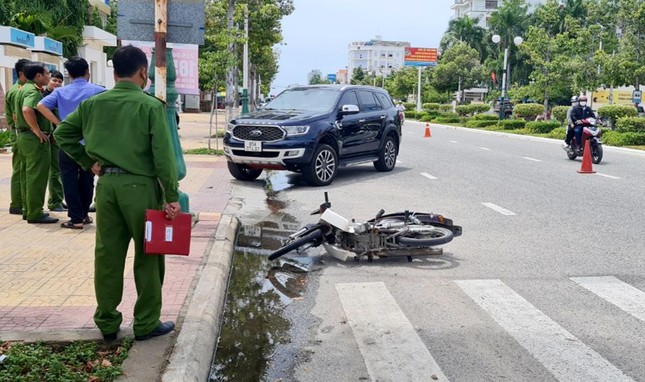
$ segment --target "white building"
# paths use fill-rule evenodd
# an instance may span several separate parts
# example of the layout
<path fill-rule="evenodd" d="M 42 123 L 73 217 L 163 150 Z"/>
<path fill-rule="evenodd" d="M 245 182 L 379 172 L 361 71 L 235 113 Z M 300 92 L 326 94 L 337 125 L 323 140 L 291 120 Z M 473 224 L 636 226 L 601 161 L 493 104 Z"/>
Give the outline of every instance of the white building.
<path fill-rule="evenodd" d="M 349 62 L 348 69 L 348 81 L 350 81 L 354 69 L 360 67 L 367 73 L 373 73 L 379 76 L 388 75 L 404 66 L 405 47 L 410 47 L 410 42 L 394 41 L 383 41 L 380 35 L 374 39 L 366 42 L 352 42 L 348 47 Z"/>
<path fill-rule="evenodd" d="M 491 13 L 501 6 L 504 0 L 454 0 L 454 4 L 450 7 L 455 11 L 452 19 L 462 18 L 460 17 L 468 16 L 471 18 L 479 18 L 479 25 L 485 28 L 489 27 L 487 21 Z M 546 2 L 546 0 L 526 0 L 527 4 L 532 7 Z"/>

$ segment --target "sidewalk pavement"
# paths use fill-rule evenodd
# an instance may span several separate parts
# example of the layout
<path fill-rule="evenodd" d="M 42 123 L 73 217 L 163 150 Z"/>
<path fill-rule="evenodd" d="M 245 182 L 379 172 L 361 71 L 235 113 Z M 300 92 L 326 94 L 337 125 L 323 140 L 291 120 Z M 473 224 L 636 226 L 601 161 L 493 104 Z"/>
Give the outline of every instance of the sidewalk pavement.
<path fill-rule="evenodd" d="M 27 224 L 20 216 L 8 214 L 11 170 L 11 153 L 0 154 L 0 340 L 66 340 L 102 338 L 92 319 L 96 304 L 93 283 L 93 269 L 95 230 L 93 225 L 80 230 L 62 229 L 58 224 L 42 225 Z M 203 263 L 207 261 L 222 214 L 228 203 L 233 185 L 223 157 L 186 155 L 187 176 L 180 182 L 180 189 L 189 195 L 191 212 L 196 214 L 198 221 L 193 227 L 190 256 L 167 256 L 163 293 L 162 321 L 170 320 L 181 323 L 194 289 L 202 273 Z M 184 114 L 180 132 L 182 144 L 192 148 L 204 147 L 209 131 L 208 114 Z M 126 263 L 124 293 L 119 309 L 123 314 L 122 332 L 131 334 L 132 316 L 136 295 L 132 270 L 133 248 L 131 244 Z M 163 356 L 177 336 L 170 336 L 155 350 Z M 51 212 L 51 216 L 59 218 L 61 222 L 67 219 L 66 213 Z M 136 343 L 130 354 L 136 354 L 138 346 L 154 340 Z M 127 380 L 151 381 L 150 376 Z M 156 374 L 164 365 L 157 365 Z"/>

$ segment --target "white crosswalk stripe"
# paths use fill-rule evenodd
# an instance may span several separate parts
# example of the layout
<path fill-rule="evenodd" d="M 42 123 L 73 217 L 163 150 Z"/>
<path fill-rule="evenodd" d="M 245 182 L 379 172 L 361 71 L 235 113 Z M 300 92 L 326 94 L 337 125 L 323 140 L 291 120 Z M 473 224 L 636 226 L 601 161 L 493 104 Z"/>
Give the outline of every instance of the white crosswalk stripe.
<path fill-rule="evenodd" d="M 383 282 L 371 283 L 348 283 L 336 284 L 336 288 L 349 323 L 351 327 L 372 381 L 444 381 L 448 380 L 390 293 Z"/>
<path fill-rule="evenodd" d="M 530 353 L 560 381 L 578 381 L 582 382 L 599 381 L 631 381 L 633 380 L 569 332 L 532 305 L 500 280 L 458 280 L 457 285 L 471 298 L 522 346 Z"/>
<path fill-rule="evenodd" d="M 607 301 L 611 303 L 640 320 L 645 322 L 645 292 L 635 288 L 628 284 L 612 276 L 603 276 L 601 277 L 572 277 L 571 280 Z"/>

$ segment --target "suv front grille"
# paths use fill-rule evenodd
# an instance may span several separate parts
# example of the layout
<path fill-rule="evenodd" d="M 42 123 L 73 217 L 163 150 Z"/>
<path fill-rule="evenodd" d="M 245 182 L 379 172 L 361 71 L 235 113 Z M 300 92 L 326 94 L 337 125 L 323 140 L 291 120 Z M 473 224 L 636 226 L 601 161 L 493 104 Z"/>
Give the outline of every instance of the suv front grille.
<path fill-rule="evenodd" d="M 280 140 L 285 138 L 285 132 L 277 126 L 251 126 L 239 125 L 234 128 L 233 132 L 233 136 L 237 139 L 243 140 L 260 141 L 275 141 Z"/>

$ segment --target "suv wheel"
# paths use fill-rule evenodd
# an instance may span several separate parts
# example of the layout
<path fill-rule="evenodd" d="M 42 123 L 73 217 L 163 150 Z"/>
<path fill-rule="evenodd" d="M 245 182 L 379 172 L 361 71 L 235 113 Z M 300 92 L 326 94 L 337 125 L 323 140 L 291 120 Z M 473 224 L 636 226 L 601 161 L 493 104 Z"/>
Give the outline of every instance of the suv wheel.
<path fill-rule="evenodd" d="M 320 144 L 317 147 L 312 158 L 312 161 L 303 168 L 302 174 L 307 182 L 314 186 L 326 186 L 332 182 L 336 175 L 338 167 L 338 159 L 335 150 L 330 146 L 326 144 Z"/>
<path fill-rule="evenodd" d="M 373 163 L 377 171 L 386 172 L 391 171 L 395 167 L 397 155 L 397 150 L 396 143 L 394 139 L 391 135 L 388 135 L 383 146 L 379 152 L 378 157 L 379 159 Z"/>
<path fill-rule="evenodd" d="M 245 165 L 241 164 L 237 164 L 233 162 L 229 161 L 227 163 L 230 174 L 235 178 L 239 180 L 246 181 L 251 181 L 257 179 L 263 171 L 262 169 L 252 169 Z"/>

